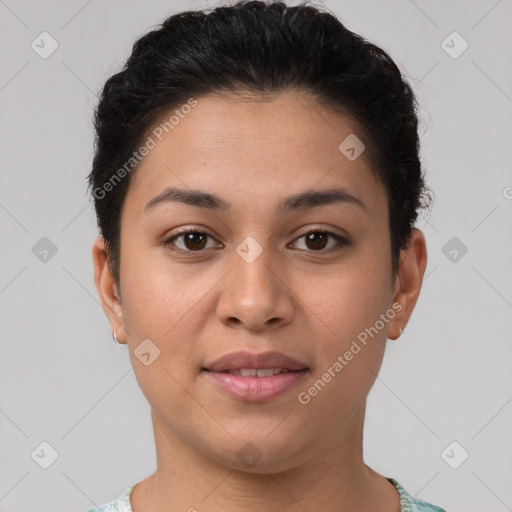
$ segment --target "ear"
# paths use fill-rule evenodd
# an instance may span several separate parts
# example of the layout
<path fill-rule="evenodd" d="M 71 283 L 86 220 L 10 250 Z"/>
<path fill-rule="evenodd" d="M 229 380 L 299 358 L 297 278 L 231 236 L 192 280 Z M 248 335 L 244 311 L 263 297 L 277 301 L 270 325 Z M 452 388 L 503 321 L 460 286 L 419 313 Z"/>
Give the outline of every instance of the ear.
<path fill-rule="evenodd" d="M 94 278 L 97 291 L 104 311 L 110 322 L 112 333 L 116 331 L 117 338 L 120 343 L 126 343 L 126 330 L 124 327 L 123 314 L 120 297 L 115 280 L 110 270 L 107 260 L 106 244 L 104 239 L 100 237 L 95 242 L 93 246 Z"/>
<path fill-rule="evenodd" d="M 411 235 L 407 248 L 401 251 L 399 267 L 395 280 L 393 295 L 393 304 L 399 305 L 400 303 L 401 308 L 395 316 L 389 323 L 388 334 L 388 338 L 394 340 L 398 338 L 408 322 L 419 296 L 427 261 L 427 254 L 425 238 L 422 232 L 417 229 L 413 229 Z"/>

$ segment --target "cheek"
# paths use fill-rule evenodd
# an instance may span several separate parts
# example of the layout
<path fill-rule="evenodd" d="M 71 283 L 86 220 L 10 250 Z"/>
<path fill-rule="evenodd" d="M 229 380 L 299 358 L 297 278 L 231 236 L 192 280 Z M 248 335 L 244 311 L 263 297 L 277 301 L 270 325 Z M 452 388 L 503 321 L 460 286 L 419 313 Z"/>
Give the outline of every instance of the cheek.
<path fill-rule="evenodd" d="M 323 287 L 318 287 L 315 293 L 306 299 L 309 305 L 314 296 L 316 303 L 310 307 L 321 319 L 316 345 L 317 362 L 312 393 L 322 397 L 310 400 L 313 410 L 318 406 L 315 414 L 331 416 L 331 420 L 340 415 L 345 416 L 355 407 L 362 403 L 374 382 L 382 362 L 387 336 L 388 321 L 393 317 L 386 314 L 390 308 L 391 290 L 391 271 L 384 256 L 379 250 L 348 264 L 325 279 Z M 335 409 L 325 408 L 325 403 L 335 404 Z"/>
<path fill-rule="evenodd" d="M 145 261 L 133 259 L 133 267 L 126 265 L 124 279 L 127 285 L 124 291 L 123 310 L 125 324 L 128 330 L 128 341 L 133 369 L 140 387 L 150 404 L 158 410 L 174 410 L 178 408 L 186 415 L 191 403 L 183 389 L 195 372 L 197 344 L 205 317 L 205 313 L 202 299 L 207 291 L 199 280 L 184 279 L 180 273 L 161 270 L 157 265 L 148 265 Z M 148 345 L 149 358 L 141 356 L 143 342 Z M 147 358 L 152 362 L 146 366 Z"/>
<path fill-rule="evenodd" d="M 344 343 L 355 338 L 367 328 L 374 325 L 381 315 L 390 307 L 391 293 L 391 270 L 381 253 L 378 257 L 362 257 L 349 263 L 330 275 L 325 279 L 323 287 L 318 287 L 314 294 L 316 302 L 314 310 L 319 312 L 320 317 L 330 329 L 332 341 Z M 311 301 L 311 296 L 307 300 Z"/>
<path fill-rule="evenodd" d="M 387 325 L 380 320 L 380 316 L 385 310 L 385 297 L 379 295 L 378 289 L 370 288 L 363 290 L 360 285 L 352 289 L 345 280 L 345 286 L 338 288 L 337 302 L 331 301 L 338 307 L 331 307 L 324 322 L 330 326 L 329 332 L 325 328 L 315 344 L 316 364 L 307 387 L 299 389 L 303 394 L 297 397 L 300 404 L 308 409 L 304 420 L 312 427 L 320 422 L 326 430 L 324 435 L 339 435 L 337 428 L 362 407 L 379 371 L 383 359 L 387 336 Z"/>
<path fill-rule="evenodd" d="M 183 393 L 180 383 L 185 386 L 193 379 L 200 370 L 197 356 L 201 339 L 205 338 L 206 326 L 213 316 L 212 292 L 219 280 L 219 272 L 202 270 L 192 264 L 174 264 L 158 252 L 150 250 L 134 249 L 130 259 L 126 258 L 121 281 L 123 285 L 123 311 L 125 324 L 128 330 L 128 342 L 132 356 L 132 364 L 142 390 L 151 403 L 157 403 L 164 394 L 177 400 Z M 143 366 L 134 353 L 142 341 L 148 339 L 152 341 L 160 353 L 150 367 Z"/>
<path fill-rule="evenodd" d="M 172 337 L 172 332 L 180 329 L 183 322 L 191 324 L 189 317 L 200 300 L 214 284 L 214 279 L 200 279 L 197 270 L 195 273 L 192 265 L 172 265 L 163 248 L 150 248 L 139 246 L 128 239 L 124 250 L 126 255 L 121 270 L 121 280 L 123 293 L 125 320 L 130 331 L 140 336 L 151 337 L 164 342 L 166 338 Z"/>

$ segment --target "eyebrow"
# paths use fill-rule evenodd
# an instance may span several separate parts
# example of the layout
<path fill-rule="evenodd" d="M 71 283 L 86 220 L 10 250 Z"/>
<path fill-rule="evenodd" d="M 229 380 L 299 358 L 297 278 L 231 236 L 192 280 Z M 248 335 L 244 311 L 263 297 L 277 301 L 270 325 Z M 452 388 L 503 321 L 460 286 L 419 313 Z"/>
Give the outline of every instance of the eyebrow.
<path fill-rule="evenodd" d="M 283 213 L 288 213 L 292 211 L 309 209 L 315 207 L 338 203 L 344 203 L 356 205 L 365 210 L 363 202 L 343 188 L 332 188 L 318 191 L 308 191 L 290 196 L 284 199 L 278 207 L 278 210 Z M 149 201 L 144 208 L 144 213 L 152 210 L 159 205 L 178 202 L 197 207 L 217 211 L 222 211 L 229 212 L 231 209 L 231 204 L 217 195 L 197 190 L 187 190 L 171 187 L 166 189 L 160 194 Z"/>

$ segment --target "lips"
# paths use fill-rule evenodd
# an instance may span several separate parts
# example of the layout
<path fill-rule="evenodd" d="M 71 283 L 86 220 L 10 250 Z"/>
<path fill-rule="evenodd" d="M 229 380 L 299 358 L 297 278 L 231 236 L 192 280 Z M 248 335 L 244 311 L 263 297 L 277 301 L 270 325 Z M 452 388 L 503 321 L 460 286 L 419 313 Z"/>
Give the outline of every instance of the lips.
<path fill-rule="evenodd" d="M 238 375 L 250 377 L 269 377 L 275 374 L 284 373 L 291 371 L 299 371 L 308 369 L 306 365 L 295 359 L 278 352 L 266 352 L 257 354 L 253 354 L 249 352 L 242 351 L 238 352 L 233 352 L 219 358 L 205 365 L 204 370 L 215 372 L 225 372 L 229 373 L 240 372 Z"/>
<path fill-rule="evenodd" d="M 262 369 L 250 368 L 244 368 L 246 369 L 234 370 L 227 370 L 223 373 L 229 373 L 233 375 L 237 375 L 243 377 L 255 377 L 262 378 L 271 377 L 283 373 L 287 373 L 295 370 L 291 370 L 283 368 L 266 368 Z"/>
<path fill-rule="evenodd" d="M 239 401 L 252 402 L 262 402 L 274 399 L 297 386 L 310 369 L 301 362 L 293 358 L 277 352 L 268 352 L 257 354 L 252 354 L 248 352 L 235 352 L 226 355 L 206 365 L 203 369 L 207 380 L 219 388 L 222 392 Z"/>

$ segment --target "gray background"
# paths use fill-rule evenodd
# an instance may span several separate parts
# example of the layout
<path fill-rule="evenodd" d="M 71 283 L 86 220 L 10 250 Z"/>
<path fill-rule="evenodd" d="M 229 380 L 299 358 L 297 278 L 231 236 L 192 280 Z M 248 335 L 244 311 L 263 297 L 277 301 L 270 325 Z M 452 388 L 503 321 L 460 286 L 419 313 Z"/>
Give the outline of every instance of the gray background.
<path fill-rule="evenodd" d="M 156 469 L 149 407 L 138 387 L 125 348 L 114 345 L 94 288 L 91 248 L 96 232 L 93 210 L 86 194 L 85 177 L 90 169 L 93 148 L 92 115 L 98 89 L 125 62 L 134 40 L 176 11 L 209 6 L 206 1 L 98 1 L 39 2 L 0 0 L 0 46 L 1 177 L 0 200 L 1 245 L 0 288 L 1 328 L 0 385 L 0 510 L 11 512 L 45 510 L 75 512 L 109 501 Z M 512 511 L 512 375 L 511 369 L 512 257 L 512 65 L 512 1 L 341 1 L 324 2 L 348 27 L 385 48 L 407 74 L 421 103 L 422 158 L 437 198 L 430 215 L 419 222 L 427 237 L 429 260 L 422 296 L 403 337 L 390 343 L 380 377 L 370 395 L 365 433 L 365 461 L 383 474 L 398 479 L 410 493 L 456 511 Z M 30 46 L 43 30 L 49 32 L 60 47 L 45 60 Z M 58 250 L 43 256 L 38 240 L 47 236 Z M 444 50 L 459 53 L 463 41 L 448 35 L 457 30 L 470 47 L 455 59 Z M 51 450 L 40 443 L 48 442 L 59 456 L 46 470 L 39 465 L 51 462 Z M 448 466 L 460 464 L 466 450 L 470 457 L 456 469 Z M 454 440 L 459 444 L 444 451 Z"/>

